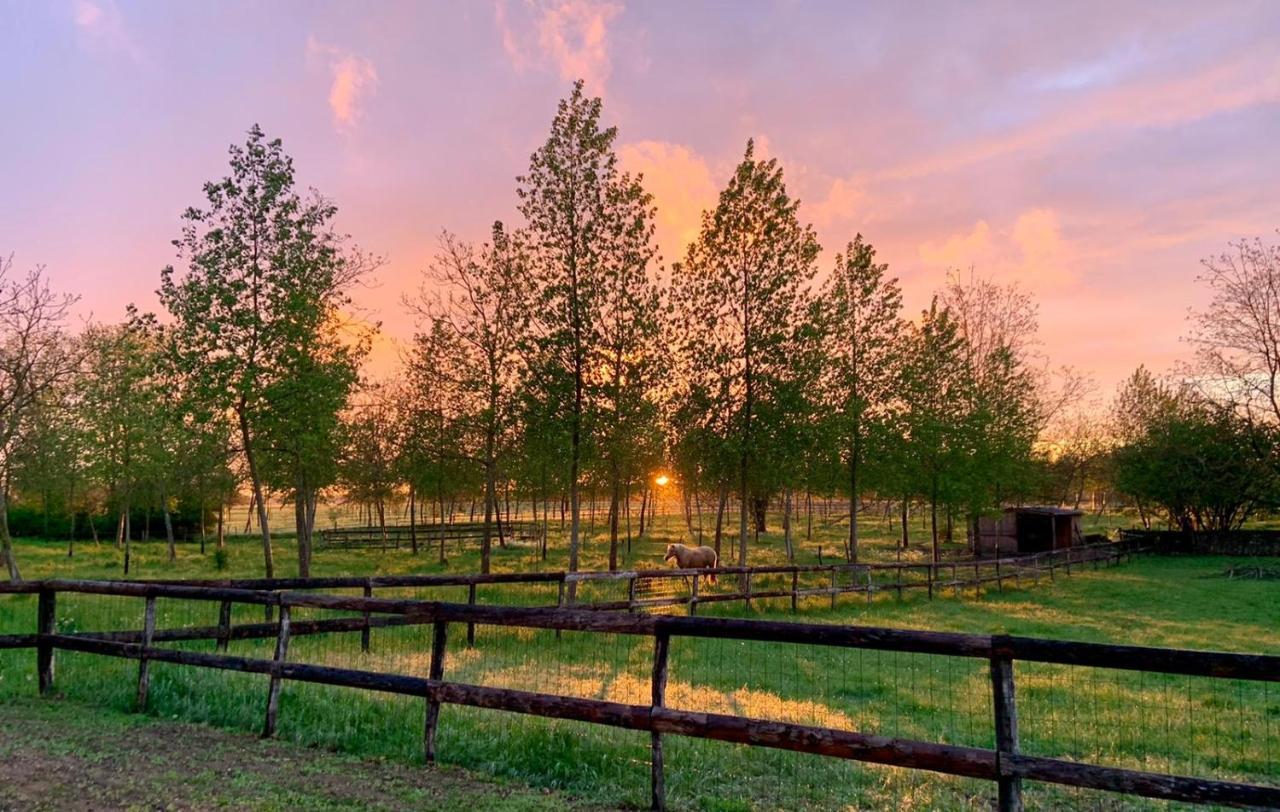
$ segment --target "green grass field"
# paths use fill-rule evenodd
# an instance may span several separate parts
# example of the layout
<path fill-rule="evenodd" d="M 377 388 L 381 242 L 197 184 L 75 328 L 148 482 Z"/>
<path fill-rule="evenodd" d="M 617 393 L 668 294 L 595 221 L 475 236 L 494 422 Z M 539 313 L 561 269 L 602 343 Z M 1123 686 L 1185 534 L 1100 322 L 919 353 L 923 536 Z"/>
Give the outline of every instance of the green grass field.
<path fill-rule="evenodd" d="M 1086 569 L 1038 585 L 928 600 L 919 591 L 900 601 L 890 594 L 844 597 L 834 612 L 822 598 L 802 606 L 803 620 L 1280 654 L 1280 582 L 1221 578 L 1230 559 L 1151 557 L 1114 567 Z M 935 656 L 678 638 L 672 642 L 669 704 L 689 710 L 708 710 L 964 745 L 992 746 L 990 685 L 985 662 Z M 1264 684 L 1021 663 L 1016 667 L 1023 751 L 1117 766 L 1280 784 L 1280 691 Z M 688 809 L 901 808 L 987 808 L 994 788 L 981 782 L 670 736 L 667 751 L 668 796 L 675 807 Z M 444 708 L 438 747 L 441 761 L 607 805 L 647 804 L 647 735 L 465 708 Z M 626 702 L 647 702 L 652 641 L 624 636 L 481 628 L 471 650 L 456 628 L 446 660 L 447 679 Z M 285 683 L 278 735 L 304 745 L 409 762 L 421 759 L 422 702 L 330 687 Z M 247 730 L 261 727 L 265 677 L 154 663 L 150 714 Z M 371 652 L 361 653 L 358 634 L 295 638 L 289 659 L 425 676 L 430 642 L 427 628 L 375 629 Z M 68 702 L 128 710 L 137 664 L 60 651 L 56 689 Z M 252 538 L 233 540 L 225 571 L 187 546 L 171 565 L 162 544 L 137 545 L 137 577 L 223 577 L 261 575 L 260 549 Z M 61 544 L 23 541 L 18 550 L 27 576 L 119 577 L 119 553 L 108 545 L 81 545 L 69 561 Z M 443 571 L 434 554 L 402 551 L 323 551 L 316 558 L 315 575 Z M 63 595 L 59 609 L 60 629 L 139 628 L 141 600 Z M 1032 784 L 1026 792 L 1031 807 L 1165 808 L 1160 805 Z M 32 652 L 0 653 L 0 696 L 11 702 L 35 692 Z M 217 606 L 160 600 L 159 628 L 213 624 Z M 660 566 L 661 546 L 684 530 L 673 517 L 660 523 L 652 538 L 635 544 L 626 566 Z M 33 630 L 35 605 L 31 596 L 0 597 L 0 633 Z M 560 567 L 554 555 L 543 565 L 532 546 L 495 550 L 496 571 Z M 708 614 L 792 619 L 788 600 L 708 608 Z M 895 527 L 870 522 L 863 558 L 896 559 Z M 802 560 L 816 560 L 818 545 L 835 548 L 841 528 L 833 521 L 800 547 Z M 500 587 L 481 587 L 480 602 L 543 602 L 552 596 L 532 589 L 515 598 Z M 781 540 L 769 533 L 753 551 L 753 564 L 781 561 Z M 236 641 L 230 654 L 270 657 L 270 641 Z M 398 590 L 386 596 L 461 599 L 462 590 Z M 474 571 L 476 555 L 449 548 L 449 571 Z M 597 536 L 585 545 L 584 568 L 599 567 L 607 551 Z M 281 540 L 277 558 L 281 574 L 291 573 L 290 542 Z M 260 610 L 243 606 L 244 619 L 261 619 Z M 923 558 L 924 548 L 912 548 L 903 560 Z"/>

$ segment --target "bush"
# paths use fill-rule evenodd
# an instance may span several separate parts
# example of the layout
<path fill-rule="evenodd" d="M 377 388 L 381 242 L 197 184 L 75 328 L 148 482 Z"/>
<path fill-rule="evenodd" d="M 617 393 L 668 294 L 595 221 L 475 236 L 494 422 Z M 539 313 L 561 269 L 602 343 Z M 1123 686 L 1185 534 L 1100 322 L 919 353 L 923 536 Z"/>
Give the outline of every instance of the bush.
<path fill-rule="evenodd" d="M 216 569 L 221 570 L 227 569 L 229 565 L 229 550 L 225 547 L 215 548 L 214 555 L 214 561 Z"/>

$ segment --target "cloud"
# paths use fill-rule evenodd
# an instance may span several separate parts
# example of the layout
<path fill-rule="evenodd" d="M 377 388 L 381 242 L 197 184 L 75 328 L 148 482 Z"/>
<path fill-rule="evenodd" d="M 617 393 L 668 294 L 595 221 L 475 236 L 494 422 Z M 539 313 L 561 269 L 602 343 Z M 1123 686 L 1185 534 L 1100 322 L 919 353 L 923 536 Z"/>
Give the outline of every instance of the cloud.
<path fill-rule="evenodd" d="M 505 0 L 496 0 L 495 21 L 500 33 L 504 50 L 516 71 L 554 69 L 564 81 L 583 80 L 594 93 L 603 95 L 611 70 L 609 24 L 624 10 L 620 4 L 601 0 L 528 0 L 513 4 Z"/>
<path fill-rule="evenodd" d="M 814 222 L 822 227 L 850 221 L 864 206 L 868 197 L 865 181 L 857 176 L 849 178 L 835 178 L 828 190 L 826 196 L 811 205 L 810 212 Z"/>
<path fill-rule="evenodd" d="M 919 256 L 924 265 L 947 268 L 966 268 L 973 265 L 983 275 L 1006 281 L 1022 281 L 1035 291 L 1063 287 L 1076 279 L 1070 264 L 1070 248 L 1063 239 L 1057 214 L 1052 209 L 1036 208 L 1023 212 L 1011 224 L 994 230 L 986 220 L 980 220 L 968 231 L 918 246 Z"/>
<path fill-rule="evenodd" d="M 642 141 L 622 145 L 618 151 L 620 164 L 625 171 L 643 174 L 643 186 L 654 197 L 657 209 L 656 237 L 665 259 L 675 261 L 683 258 L 686 246 L 696 238 L 700 229 L 702 212 L 716 205 L 718 188 L 707 162 L 687 146 L 659 141 Z"/>
<path fill-rule="evenodd" d="M 1227 61 L 1157 83 L 1141 78 L 1089 94 L 1055 108 L 1054 114 L 1006 132 L 975 139 L 878 173 L 877 177 L 894 180 L 914 179 L 953 171 L 1018 152 L 1045 150 L 1077 135 L 1101 131 L 1125 132 L 1147 128 L 1170 128 L 1223 113 L 1280 101 L 1280 58 L 1273 49 L 1243 52 Z"/>
<path fill-rule="evenodd" d="M 378 85 L 378 77 L 375 66 L 369 59 L 336 47 L 320 43 L 310 36 L 307 45 L 308 60 L 324 60 L 331 78 L 328 102 L 335 124 L 339 130 L 345 131 L 355 126 L 363 114 L 362 103 L 371 95 L 375 93 Z"/>
<path fill-rule="evenodd" d="M 91 51 L 103 54 L 124 54 L 135 62 L 144 62 L 144 55 L 125 26 L 123 16 L 113 0 L 76 0 L 72 5 L 72 19 L 81 45 Z"/>

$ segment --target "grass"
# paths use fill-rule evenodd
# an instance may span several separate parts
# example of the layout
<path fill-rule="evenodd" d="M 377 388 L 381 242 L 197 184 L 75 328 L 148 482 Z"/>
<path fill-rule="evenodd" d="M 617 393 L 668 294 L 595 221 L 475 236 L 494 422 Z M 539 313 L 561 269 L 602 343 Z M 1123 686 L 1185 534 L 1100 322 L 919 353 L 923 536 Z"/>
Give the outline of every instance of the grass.
<path fill-rule="evenodd" d="M 1080 640 L 1280 653 L 1280 583 L 1221 579 L 1230 559 L 1146 557 L 1120 567 L 1084 570 L 1032 587 L 929 601 L 917 592 L 901 602 L 884 593 L 869 605 L 852 595 L 831 611 L 824 598 L 804 605 L 803 620 L 988 633 L 1002 632 Z M 669 703 L 676 706 L 975 746 L 991 746 L 990 685 L 984 662 L 957 658 L 679 638 L 672 643 Z M 1025 664 L 1016 667 L 1024 751 L 1126 767 L 1273 783 L 1280 781 L 1280 692 L 1263 684 Z M 667 793 L 676 807 L 708 810 L 810 808 L 986 808 L 993 792 L 990 784 L 669 736 Z M 644 734 L 446 706 L 437 747 L 443 761 L 529 785 L 568 792 L 589 802 L 643 806 L 647 801 L 647 738 Z M 652 641 L 619 636 L 480 628 L 473 650 L 455 629 L 446 661 L 446 676 L 459 681 L 629 702 L 647 702 Z M 422 703 L 344 689 L 288 683 L 282 695 L 279 737 L 310 746 L 408 762 L 420 759 Z M 245 730 L 259 728 L 266 681 L 258 676 L 153 664 L 151 714 Z M 419 675 L 427 673 L 428 628 L 375 629 L 373 651 L 361 653 L 357 635 L 296 638 L 290 652 L 293 660 Z M 66 698 L 124 712 L 131 704 L 135 664 L 60 652 L 57 688 Z M 139 577 L 260 576 L 254 539 L 236 539 L 224 572 L 186 546 L 172 565 L 164 559 L 164 545 L 138 545 Z M 40 542 L 23 542 L 18 548 L 28 576 L 119 577 L 114 548 L 82 545 L 73 559 Z M 390 551 L 323 551 L 316 557 L 316 574 L 442 571 L 432 555 Z M 138 628 L 141 601 L 63 595 L 59 613 L 62 628 Z M 34 694 L 30 652 L 0 654 L 0 698 Z M 161 600 L 159 627 L 212 624 L 217 606 Z M 1028 787 L 1028 805 L 1045 809 L 1094 804 L 1099 797 L 1045 786 Z M 35 603 L 28 595 L 0 599 L 0 632 L 31 629 Z M 627 565 L 659 565 L 662 545 L 682 528 L 671 518 L 654 529 L 655 540 L 635 544 Z M 863 556 L 881 560 L 897 558 L 892 525 L 871 522 Z M 746 608 L 721 604 L 709 610 L 721 615 L 792 618 L 787 600 Z M 531 569 L 541 564 L 530 547 L 495 551 L 495 570 Z M 834 521 L 801 546 L 801 559 L 817 560 L 817 546 L 835 547 L 841 527 Z M 751 551 L 756 564 L 782 560 L 780 538 L 770 533 Z M 480 601 L 545 599 L 546 593 L 512 593 L 482 587 Z M 231 654 L 270 657 L 269 641 L 233 642 Z M 597 535 L 585 545 L 584 568 L 599 566 L 607 552 Z M 473 570 L 474 554 L 451 551 L 449 571 Z M 278 569 L 287 572 L 290 542 L 279 543 Z M 405 589 L 388 596 L 423 594 Z M 244 619 L 261 617 L 249 606 Z"/>

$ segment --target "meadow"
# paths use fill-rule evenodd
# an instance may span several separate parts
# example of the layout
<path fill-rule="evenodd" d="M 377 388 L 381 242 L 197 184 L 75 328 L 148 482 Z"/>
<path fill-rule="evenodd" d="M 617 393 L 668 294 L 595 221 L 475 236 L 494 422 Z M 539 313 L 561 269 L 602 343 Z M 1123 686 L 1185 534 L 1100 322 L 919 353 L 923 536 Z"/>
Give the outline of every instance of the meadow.
<path fill-rule="evenodd" d="M 843 598 L 834 611 L 824 598 L 803 603 L 800 620 L 984 633 L 1000 632 L 1065 639 L 1280 654 L 1280 583 L 1226 579 L 1230 559 L 1146 556 L 1116 567 L 1078 570 L 1067 578 L 929 601 L 922 593 Z M 936 656 L 715 640 L 675 639 L 672 644 L 669 705 L 735 714 L 980 747 L 994 742 L 986 662 Z M 1280 781 L 1280 691 L 1258 683 L 1019 663 L 1018 698 L 1024 752 L 1125 767 L 1274 784 Z M 988 808 L 995 789 L 981 782 L 672 736 L 667 743 L 668 798 L 677 809 L 865 808 Z M 604 805 L 645 806 L 648 792 L 648 737 L 638 733 L 448 706 L 441 717 L 439 760 Z M 652 641 L 625 636 L 480 627 L 472 649 L 454 632 L 444 668 L 450 680 L 628 702 L 647 702 Z M 309 746 L 406 762 L 421 760 L 422 702 L 324 686 L 285 683 L 278 736 Z M 266 688 L 263 677 L 158 663 L 152 665 L 150 714 L 248 730 L 259 729 Z M 290 660 L 425 676 L 431 631 L 424 626 L 373 630 L 371 651 L 363 653 L 357 633 L 295 638 Z M 133 701 L 135 663 L 59 651 L 56 692 L 67 701 L 127 711 Z M 193 545 L 182 545 L 173 564 L 161 542 L 136 545 L 137 578 L 260 576 L 258 541 L 233 537 L 222 569 Z M 321 550 L 315 560 L 316 575 L 475 570 L 475 553 L 450 548 L 447 568 L 429 551 Z M 18 547 L 28 577 L 119 577 L 119 553 L 109 545 L 80 544 L 73 558 L 53 542 L 24 541 Z M 141 600 L 64 595 L 59 606 L 60 631 L 140 628 Z M 1031 807 L 1161 808 L 1166 805 L 1030 784 L 1026 800 Z M 13 703 L 36 692 L 31 652 L 0 653 L 0 698 Z M 681 519 L 662 517 L 648 538 L 634 543 L 622 566 L 659 566 L 662 546 L 682 533 Z M 217 605 L 161 599 L 157 607 L 161 629 L 215 623 Z M 876 561 L 924 557 L 922 546 L 899 553 L 892 522 L 868 522 L 864 555 Z M 495 571 L 560 567 L 555 539 L 545 565 L 532 545 L 495 549 Z M 35 612 L 30 595 L 0 598 L 0 633 L 32 631 Z M 786 600 L 707 607 L 707 615 L 794 619 Z M 838 522 L 819 522 L 812 542 L 800 537 L 799 560 L 816 561 L 820 544 L 829 558 L 841 530 Z M 481 588 L 479 602 L 545 602 L 554 595 L 525 590 L 518 597 L 498 586 Z M 781 537 L 767 533 L 752 550 L 755 564 L 782 560 Z M 387 590 L 386 597 L 466 598 L 464 589 Z M 269 658 L 271 641 L 232 641 L 229 654 Z M 601 566 L 608 549 L 598 534 L 586 543 L 583 569 Z M 290 542 L 280 539 L 277 567 L 288 573 Z M 241 606 L 244 620 L 261 620 L 260 610 Z"/>

